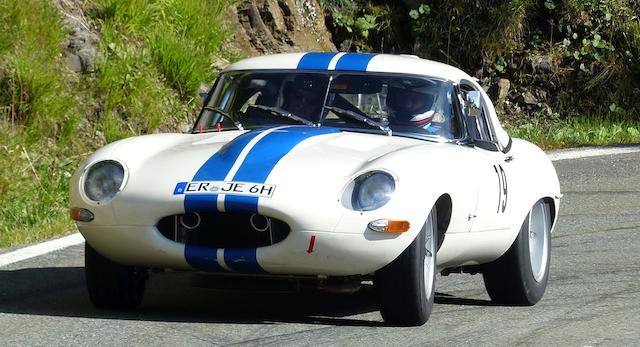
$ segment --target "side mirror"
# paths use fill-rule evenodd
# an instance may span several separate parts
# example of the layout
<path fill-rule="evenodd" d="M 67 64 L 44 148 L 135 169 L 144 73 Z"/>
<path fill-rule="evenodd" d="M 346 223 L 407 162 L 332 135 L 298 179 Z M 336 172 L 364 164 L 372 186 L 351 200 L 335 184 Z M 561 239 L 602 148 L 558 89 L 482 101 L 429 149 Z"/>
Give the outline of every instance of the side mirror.
<path fill-rule="evenodd" d="M 464 94 L 464 108 L 465 116 L 464 118 L 468 133 L 474 146 L 489 151 L 499 151 L 499 147 L 496 143 L 487 140 L 488 136 L 485 129 L 485 134 L 483 137 L 482 133 L 485 128 L 484 124 L 485 120 L 481 118 L 482 112 L 481 93 L 478 91 L 469 91 Z"/>
<path fill-rule="evenodd" d="M 464 103 L 467 115 L 473 117 L 480 116 L 482 111 L 481 99 L 481 95 L 479 91 L 470 91 L 465 94 L 465 98 Z"/>

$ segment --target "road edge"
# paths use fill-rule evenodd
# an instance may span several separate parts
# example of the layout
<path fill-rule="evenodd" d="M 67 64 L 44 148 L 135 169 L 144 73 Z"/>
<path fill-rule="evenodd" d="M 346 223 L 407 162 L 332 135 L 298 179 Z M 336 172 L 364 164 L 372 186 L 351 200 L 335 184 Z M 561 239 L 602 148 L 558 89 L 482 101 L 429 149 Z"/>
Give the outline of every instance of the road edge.
<path fill-rule="evenodd" d="M 77 232 L 70 235 L 45 241 L 0 254 L 0 267 L 2 267 L 52 252 L 83 243 L 84 239 L 80 233 Z"/>
<path fill-rule="evenodd" d="M 640 152 L 640 145 L 625 145 L 623 146 L 590 147 L 588 147 L 577 149 L 566 149 L 550 151 L 547 154 L 550 160 L 555 161 L 584 158 L 598 156 L 616 155 Z"/>

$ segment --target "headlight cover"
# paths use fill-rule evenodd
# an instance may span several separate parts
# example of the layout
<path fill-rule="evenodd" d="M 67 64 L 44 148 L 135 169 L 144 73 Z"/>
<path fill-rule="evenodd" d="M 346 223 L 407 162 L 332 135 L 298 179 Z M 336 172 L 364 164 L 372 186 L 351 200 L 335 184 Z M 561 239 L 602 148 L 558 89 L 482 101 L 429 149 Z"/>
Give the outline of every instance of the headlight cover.
<path fill-rule="evenodd" d="M 111 160 L 105 160 L 93 164 L 88 170 L 85 175 L 83 187 L 86 197 L 95 202 L 106 202 L 114 198 L 116 194 L 120 191 L 123 185 L 125 177 L 125 171 L 123 167 L 119 162 Z"/>
<path fill-rule="evenodd" d="M 352 206 L 354 210 L 363 211 L 369 211 L 377 209 L 385 205 L 390 199 L 392 194 L 395 190 L 395 180 L 390 174 L 380 171 L 372 171 L 364 174 L 355 179 L 352 197 Z"/>

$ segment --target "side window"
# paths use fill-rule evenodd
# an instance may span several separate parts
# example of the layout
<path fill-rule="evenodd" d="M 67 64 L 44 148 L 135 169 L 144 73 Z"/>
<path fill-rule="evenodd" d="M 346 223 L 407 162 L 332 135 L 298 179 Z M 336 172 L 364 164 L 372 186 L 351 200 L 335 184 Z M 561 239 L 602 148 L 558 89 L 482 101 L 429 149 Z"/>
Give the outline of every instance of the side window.
<path fill-rule="evenodd" d="M 461 85 L 462 99 L 462 107 L 468 129 L 469 135 L 473 138 L 484 141 L 488 141 L 492 142 L 496 140 L 493 134 L 492 127 L 489 119 L 487 116 L 482 98 L 474 88 L 468 85 Z M 478 108 L 474 108 L 473 103 L 476 103 L 481 107 Z"/>

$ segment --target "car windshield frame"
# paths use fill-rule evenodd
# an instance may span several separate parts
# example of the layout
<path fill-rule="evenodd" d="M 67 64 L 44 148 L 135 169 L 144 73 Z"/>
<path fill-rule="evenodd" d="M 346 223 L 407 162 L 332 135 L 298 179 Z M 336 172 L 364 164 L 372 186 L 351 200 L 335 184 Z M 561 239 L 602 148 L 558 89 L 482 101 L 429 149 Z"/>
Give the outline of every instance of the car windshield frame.
<path fill-rule="evenodd" d="M 424 75 L 386 72 L 369 72 L 326 70 L 265 69 L 254 70 L 236 70 L 224 72 L 220 74 L 204 100 L 204 104 L 190 133 L 215 132 L 233 130 L 245 130 L 284 125 L 305 125 L 309 126 L 308 122 L 296 119 L 301 117 L 293 112 L 289 115 L 269 112 L 262 107 L 263 117 L 270 119 L 264 125 L 244 124 L 237 113 L 241 109 L 227 110 L 219 106 L 221 93 L 230 90 L 226 82 L 238 80 L 244 76 L 259 75 L 287 76 L 310 75 L 326 78 L 326 84 L 316 92 L 322 100 L 321 108 L 317 117 L 311 120 L 316 127 L 323 126 L 335 127 L 342 131 L 368 133 L 412 138 L 434 142 L 461 142 L 468 138 L 459 107 L 456 89 L 457 84 L 451 80 Z M 343 119 L 351 118 L 351 122 L 344 122 L 337 124 L 326 118 L 328 110 L 341 108 L 327 102 L 331 94 L 337 94 L 334 83 L 343 76 L 356 77 L 361 76 L 381 79 L 387 81 L 394 79 L 421 80 L 431 83 L 439 83 L 439 88 L 446 88 L 447 97 L 444 106 L 449 108 L 448 125 L 457 129 L 450 132 L 452 136 L 448 137 L 437 134 L 422 133 L 404 130 L 400 127 L 389 124 L 385 116 L 377 119 L 366 113 L 361 112 L 370 120 L 359 120 L 351 116 L 338 118 Z M 412 126 L 407 130 L 416 130 Z"/>

